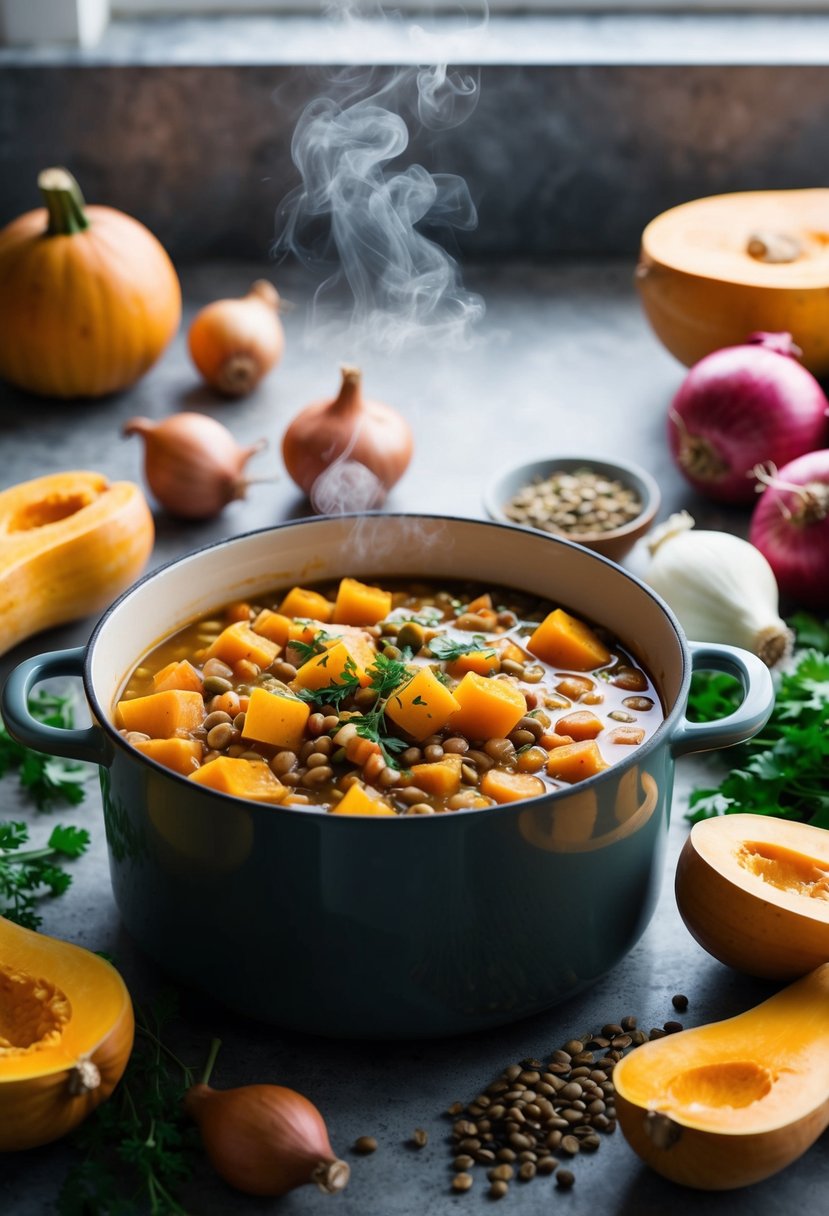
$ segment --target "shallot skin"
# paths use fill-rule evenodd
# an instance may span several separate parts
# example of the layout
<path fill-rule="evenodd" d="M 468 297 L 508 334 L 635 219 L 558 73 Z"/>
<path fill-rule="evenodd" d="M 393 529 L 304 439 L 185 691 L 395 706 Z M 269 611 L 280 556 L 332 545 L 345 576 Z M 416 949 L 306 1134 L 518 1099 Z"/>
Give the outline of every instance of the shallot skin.
<path fill-rule="evenodd" d="M 347 1163 L 338 1159 L 332 1150 L 323 1118 L 315 1106 L 302 1095 L 286 1087 L 266 1084 L 254 1084 L 227 1090 L 216 1090 L 203 1083 L 191 1087 L 185 1096 L 185 1110 L 197 1123 L 205 1150 L 217 1174 L 232 1187 L 247 1194 L 263 1196 L 279 1196 L 312 1181 L 325 1193 L 334 1193 L 345 1188 L 351 1171 Z"/>
<path fill-rule="evenodd" d="M 816 379 L 796 360 L 797 349 L 788 334 L 752 334 L 744 345 L 720 349 L 705 357 L 690 369 L 673 400 L 668 421 L 668 441 L 674 461 L 689 483 L 707 498 L 731 504 L 751 504 L 756 498 L 755 466 L 770 461 L 779 466 L 823 444 L 827 437 L 827 399 Z"/>

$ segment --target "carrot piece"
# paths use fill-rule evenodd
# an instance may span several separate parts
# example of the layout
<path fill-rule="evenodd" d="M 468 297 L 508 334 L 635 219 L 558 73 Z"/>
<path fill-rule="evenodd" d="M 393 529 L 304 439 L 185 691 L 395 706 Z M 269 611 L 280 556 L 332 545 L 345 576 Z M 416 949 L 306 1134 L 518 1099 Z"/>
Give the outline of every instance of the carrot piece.
<path fill-rule="evenodd" d="M 261 669 L 268 668 L 280 652 L 280 646 L 253 630 L 247 621 L 237 621 L 224 629 L 205 652 L 205 658 L 217 657 L 232 667 L 241 660 L 247 660 L 256 664 Z"/>
<path fill-rule="evenodd" d="M 203 699 L 200 693 L 193 691 L 168 690 L 137 698 L 120 701 L 117 707 L 117 712 L 121 725 L 127 730 L 146 734 L 153 738 L 168 739 L 180 730 L 190 731 L 200 725 L 206 715 Z"/>
<path fill-rule="evenodd" d="M 362 767 L 371 755 L 381 753 L 379 743 L 359 735 L 355 735 L 345 743 L 345 755 L 349 761 L 357 766 Z"/>
<path fill-rule="evenodd" d="M 584 710 L 570 713 L 558 719 L 555 725 L 555 733 L 568 736 L 577 741 L 596 738 L 604 728 L 604 724 L 592 711 Z"/>
<path fill-rule="evenodd" d="M 349 788 L 343 797 L 332 809 L 331 814 L 348 815 L 389 816 L 396 816 L 394 809 L 377 794 L 374 790 L 355 781 Z"/>
<path fill-rule="evenodd" d="M 252 622 L 253 631 L 264 636 L 276 644 L 281 648 L 285 646 L 290 636 L 290 629 L 293 624 L 292 620 L 288 617 L 268 609 L 263 609 Z"/>
<path fill-rule="evenodd" d="M 220 756 L 205 764 L 189 775 L 188 779 L 232 796 L 270 803 L 281 803 L 288 789 L 275 776 L 264 761 L 251 761 L 236 757 Z"/>
<path fill-rule="evenodd" d="M 579 671 L 592 670 L 603 666 L 610 662 L 611 654 L 591 628 L 586 623 L 559 608 L 552 611 L 538 626 L 527 643 L 528 649 L 537 657 L 554 666 Z"/>
<path fill-rule="evenodd" d="M 537 742 L 539 746 L 548 751 L 576 742 L 572 737 L 564 735 L 558 735 L 551 732 L 541 735 Z"/>
<path fill-rule="evenodd" d="M 198 740 L 173 737 L 166 739 L 152 739 L 135 741 L 136 748 L 155 761 L 176 772 L 186 775 L 198 769 L 203 753 L 203 744 Z"/>
<path fill-rule="evenodd" d="M 613 730 L 608 736 L 608 741 L 615 744 L 634 745 L 638 745 L 642 743 L 645 737 L 645 732 L 644 728 L 633 726 L 622 726 Z"/>
<path fill-rule="evenodd" d="M 171 690 L 193 691 L 202 692 L 202 677 L 193 665 L 188 660 L 172 661 L 157 672 L 153 677 L 153 692 L 159 692 Z"/>
<path fill-rule="evenodd" d="M 451 729 L 474 740 L 507 737 L 527 711 L 527 704 L 523 694 L 510 680 L 485 678 L 474 672 L 468 672 L 453 692 L 460 708 L 450 719 Z"/>
<path fill-rule="evenodd" d="M 305 727 L 310 715 L 310 706 L 298 698 L 270 692 L 258 686 L 251 690 L 249 702 L 241 737 L 293 750 L 300 747 L 304 739 Z"/>
<path fill-rule="evenodd" d="M 437 677 L 429 666 L 421 666 L 411 679 L 397 688 L 388 698 L 385 708 L 385 715 L 415 740 L 419 741 L 440 730 L 459 708 L 460 704 L 454 695 Z"/>
<path fill-rule="evenodd" d="M 421 763 L 413 765 L 411 771 L 413 785 L 427 793 L 441 797 L 450 797 L 459 791 L 461 778 L 462 759 L 460 755 L 446 753 L 441 760 L 431 763 Z"/>
<path fill-rule="evenodd" d="M 491 798 L 498 803 L 503 803 L 521 800 L 543 794 L 547 788 L 541 778 L 531 774 L 514 772 L 493 768 L 485 773 L 480 780 L 479 787 L 481 793 Z"/>
<path fill-rule="evenodd" d="M 387 617 L 392 605 L 392 592 L 362 583 L 353 578 L 345 577 L 340 582 L 333 613 L 332 621 L 352 625 L 373 625 Z"/>
<path fill-rule="evenodd" d="M 333 618 L 334 604 L 319 592 L 294 586 L 283 599 L 278 610 L 280 614 L 290 617 L 310 618 L 324 622 L 328 622 Z"/>
<path fill-rule="evenodd" d="M 595 741 L 591 739 L 571 743 L 552 750 L 547 765 L 548 776 L 570 783 L 574 783 L 596 774 L 608 767 Z"/>

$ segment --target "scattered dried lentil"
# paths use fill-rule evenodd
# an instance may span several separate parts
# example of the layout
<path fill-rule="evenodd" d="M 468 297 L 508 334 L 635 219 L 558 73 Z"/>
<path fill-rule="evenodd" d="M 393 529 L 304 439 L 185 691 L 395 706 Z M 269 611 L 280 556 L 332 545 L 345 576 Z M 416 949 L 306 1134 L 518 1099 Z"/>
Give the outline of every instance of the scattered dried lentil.
<path fill-rule="evenodd" d="M 428 1134 L 423 1128 L 416 1128 L 413 1133 L 411 1138 L 411 1142 L 413 1146 L 419 1149 L 425 1147 L 428 1142 Z"/>
<path fill-rule="evenodd" d="M 642 502 L 635 490 L 618 480 L 609 478 L 589 467 L 582 467 L 569 472 L 560 470 L 545 478 L 538 477 L 530 484 L 521 488 L 505 505 L 504 514 L 512 521 L 556 534 L 583 535 L 606 533 L 623 526 L 637 517 L 642 509 Z"/>
<path fill-rule="evenodd" d="M 687 1011 L 689 1003 L 688 997 L 683 994 L 677 994 L 672 997 L 672 1006 L 679 1012 L 683 1012 Z"/>
<path fill-rule="evenodd" d="M 355 1152 L 362 1154 L 369 1154 L 375 1152 L 378 1146 L 377 1141 L 373 1136 L 361 1136 L 355 1142 L 353 1146 Z"/>

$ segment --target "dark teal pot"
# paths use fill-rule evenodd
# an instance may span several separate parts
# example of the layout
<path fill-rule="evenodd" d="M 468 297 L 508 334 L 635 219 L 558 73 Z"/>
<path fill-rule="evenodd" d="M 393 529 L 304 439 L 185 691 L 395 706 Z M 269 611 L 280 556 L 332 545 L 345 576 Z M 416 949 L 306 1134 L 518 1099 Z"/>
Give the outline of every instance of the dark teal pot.
<path fill-rule="evenodd" d="M 29 747 L 99 763 L 114 896 L 127 930 L 160 966 L 239 1012 L 295 1029 L 337 1037 L 394 1038 L 450 1035 L 497 1025 L 540 1011 L 595 981 L 620 961 L 640 937 L 652 914 L 662 875 L 676 755 L 733 744 L 759 730 L 772 710 L 773 688 L 767 668 L 749 653 L 725 646 L 689 646 L 671 612 L 648 588 L 613 563 L 566 541 L 498 524 L 439 517 L 379 515 L 305 520 L 219 542 L 159 569 L 128 590 L 101 619 L 86 649 L 41 654 L 16 668 L 3 689 L 2 710 L 10 732 Z M 153 644 L 196 615 L 265 588 L 344 575 L 487 578 L 547 596 L 613 629 L 651 674 L 664 701 L 666 719 L 653 738 L 620 763 L 574 788 L 520 803 L 429 817 L 343 818 L 312 810 L 268 806 L 227 797 L 164 769 L 125 744 L 111 723 L 111 710 L 128 672 Z M 68 732 L 45 727 L 27 713 L 28 694 L 36 682 L 61 673 L 81 675 L 96 726 Z M 746 695 L 738 712 L 711 725 L 693 725 L 683 716 L 693 667 L 724 669 L 741 679 Z"/>

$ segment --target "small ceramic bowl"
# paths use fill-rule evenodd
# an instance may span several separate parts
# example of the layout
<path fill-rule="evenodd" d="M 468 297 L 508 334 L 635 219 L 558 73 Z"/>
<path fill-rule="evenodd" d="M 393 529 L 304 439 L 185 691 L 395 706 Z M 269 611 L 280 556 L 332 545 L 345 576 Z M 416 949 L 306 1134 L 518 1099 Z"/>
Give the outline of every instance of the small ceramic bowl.
<path fill-rule="evenodd" d="M 661 496 L 657 483 L 646 470 L 630 462 L 612 461 L 585 455 L 563 455 L 541 459 L 501 470 L 491 481 L 484 494 L 484 505 L 489 516 L 496 521 L 529 527 L 570 540 L 616 561 L 621 560 L 650 528 L 660 507 Z M 545 480 L 556 472 L 570 473 L 583 469 L 588 469 L 611 481 L 618 482 L 635 493 L 642 505 L 639 513 L 621 526 L 608 531 L 556 531 L 554 527 L 544 527 L 542 522 L 524 524 L 508 515 L 506 508 L 515 495 L 524 488 Z"/>

